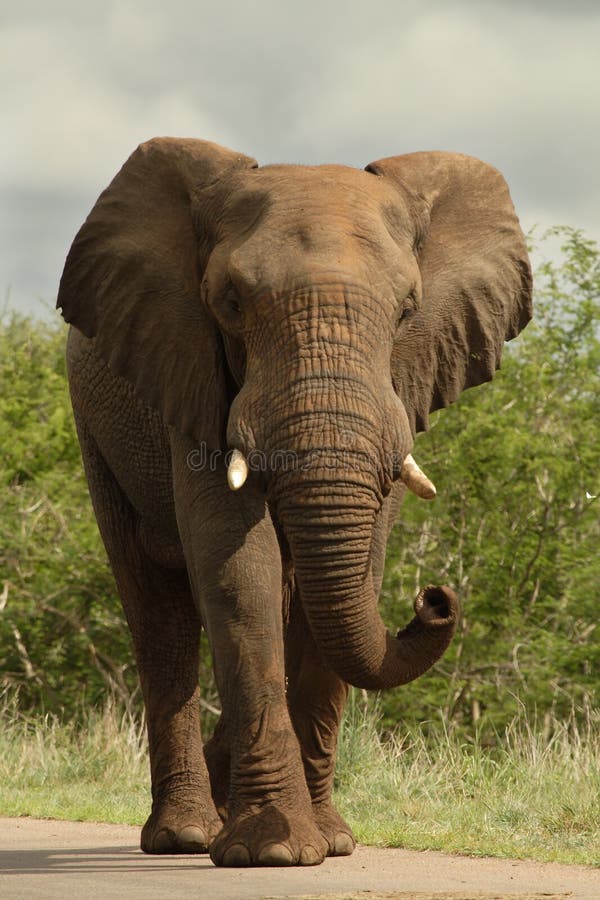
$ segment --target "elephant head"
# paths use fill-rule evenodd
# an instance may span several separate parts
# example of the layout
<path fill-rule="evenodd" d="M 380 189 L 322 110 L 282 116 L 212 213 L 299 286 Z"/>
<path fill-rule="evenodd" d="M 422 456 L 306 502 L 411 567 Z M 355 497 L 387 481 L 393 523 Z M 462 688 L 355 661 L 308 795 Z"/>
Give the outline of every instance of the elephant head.
<path fill-rule="evenodd" d="M 380 688 L 411 680 L 434 663 L 452 638 L 457 612 L 455 597 L 445 588 L 427 588 L 417 599 L 415 620 L 394 639 L 387 633 L 377 612 L 372 570 L 373 532 L 385 497 L 399 477 L 425 496 L 433 489 L 410 460 L 414 433 L 427 428 L 429 413 L 454 401 L 462 390 L 490 379 L 499 365 L 503 343 L 522 329 L 531 315 L 531 276 L 525 244 L 504 179 L 495 169 L 473 158 L 451 153 L 425 152 L 386 158 L 359 170 L 341 166 L 266 166 L 213 144 L 197 140 L 156 139 L 139 146 L 100 198 L 70 248 L 57 300 L 66 320 L 95 341 L 96 351 L 160 413 L 165 423 L 211 448 L 238 450 L 229 479 L 234 488 L 243 484 L 246 458 L 257 450 L 274 462 L 265 474 L 264 487 L 291 552 L 302 601 L 317 643 L 335 670 L 351 684 Z"/>

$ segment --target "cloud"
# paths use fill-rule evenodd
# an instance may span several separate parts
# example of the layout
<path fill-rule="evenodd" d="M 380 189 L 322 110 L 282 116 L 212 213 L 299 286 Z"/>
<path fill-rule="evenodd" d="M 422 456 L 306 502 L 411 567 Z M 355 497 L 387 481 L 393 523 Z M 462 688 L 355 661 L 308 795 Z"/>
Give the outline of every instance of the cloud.
<path fill-rule="evenodd" d="M 44 191 L 55 189 L 74 191 L 91 183 L 102 174 L 104 180 L 117 169 L 139 142 L 156 134 L 220 132 L 209 113 L 197 105 L 185 85 L 160 87 L 148 97 L 138 91 L 134 80 L 120 82 L 98 63 L 100 46 L 118 50 L 121 44 L 131 45 L 127 30 L 135 31 L 133 19 L 122 12 L 117 16 L 110 16 L 96 39 L 96 46 L 86 48 L 77 29 L 71 26 L 46 28 L 34 27 L 13 29 L 4 33 L 0 51 L 12 69 L 12 85 L 3 98 L 4 117 L 10 123 L 9 138 L 0 151 L 0 169 L 10 174 L 11 186 Z"/>
<path fill-rule="evenodd" d="M 301 5 L 272 0 L 211 3 L 196 0 L 93 2 L 23 0 L 5 15 L 0 41 L 0 97 L 4 140 L 0 146 L 0 190 L 5 219 L 0 225 L 2 275 L 21 303 L 29 295 L 53 296 L 67 245 L 94 199 L 139 142 L 159 133 L 203 137 L 256 156 L 261 163 L 337 161 L 362 166 L 371 159 L 416 149 L 440 148 L 472 153 L 498 166 L 507 177 L 524 225 L 566 222 L 584 227 L 593 237 L 600 238 L 600 183 L 594 167 L 600 155 L 599 88 L 597 48 L 600 44 L 600 12 L 594 2 L 538 3 L 533 0 L 465 0 L 461 2 L 384 0 L 333 2 L 307 0 Z"/>

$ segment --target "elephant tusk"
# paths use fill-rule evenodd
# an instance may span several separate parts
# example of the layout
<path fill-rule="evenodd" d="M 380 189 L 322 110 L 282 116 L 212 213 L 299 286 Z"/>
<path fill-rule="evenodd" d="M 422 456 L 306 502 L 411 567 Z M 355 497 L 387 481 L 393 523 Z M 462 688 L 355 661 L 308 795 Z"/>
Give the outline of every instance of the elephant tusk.
<path fill-rule="evenodd" d="M 400 475 L 401 479 L 408 488 L 412 492 L 423 499 L 432 500 L 436 495 L 436 489 L 433 483 L 427 477 L 415 461 L 411 454 L 408 454 L 402 466 Z"/>
<path fill-rule="evenodd" d="M 235 448 L 232 453 L 230 462 L 228 467 L 227 476 L 229 487 L 233 490 L 237 490 L 243 486 L 247 478 L 248 472 L 248 465 L 242 453 Z"/>

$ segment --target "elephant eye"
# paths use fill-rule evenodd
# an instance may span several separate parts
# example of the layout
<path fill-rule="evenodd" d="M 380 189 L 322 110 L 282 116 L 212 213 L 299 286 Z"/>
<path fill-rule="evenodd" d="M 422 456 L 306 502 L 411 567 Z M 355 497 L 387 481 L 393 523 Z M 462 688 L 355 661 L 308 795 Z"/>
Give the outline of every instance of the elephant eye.
<path fill-rule="evenodd" d="M 399 313 L 397 317 L 396 323 L 396 327 L 399 327 L 400 323 L 405 321 L 409 319 L 414 315 L 415 311 L 413 306 L 406 305 Z"/>
<path fill-rule="evenodd" d="M 240 314 L 242 310 L 241 307 L 240 299 L 236 291 L 231 287 L 227 291 L 225 296 L 225 300 L 228 310 L 236 315 Z"/>
<path fill-rule="evenodd" d="M 411 318 L 415 314 L 417 302 L 416 293 L 416 289 L 413 287 L 404 298 L 402 308 L 398 310 L 396 322 L 396 328 L 403 322 Z"/>

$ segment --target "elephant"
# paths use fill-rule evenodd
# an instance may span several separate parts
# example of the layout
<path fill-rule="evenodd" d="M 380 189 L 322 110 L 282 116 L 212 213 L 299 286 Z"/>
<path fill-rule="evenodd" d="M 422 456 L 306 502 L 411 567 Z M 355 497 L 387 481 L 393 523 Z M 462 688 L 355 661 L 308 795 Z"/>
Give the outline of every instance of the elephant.
<path fill-rule="evenodd" d="M 68 252 L 56 302 L 70 326 L 66 353 L 72 405 L 94 511 L 130 629 L 146 712 L 152 788 L 152 809 L 140 837 L 146 853 L 209 853 L 216 866 L 315 865 L 330 855 L 350 855 L 356 843 L 351 830 L 331 802 L 338 730 L 350 685 L 377 690 L 408 683 L 430 668 L 450 644 L 460 610 L 451 587 L 427 585 L 418 592 L 412 620 L 393 637 L 377 612 L 388 534 L 406 489 L 432 499 L 436 488 L 412 457 L 415 436 L 427 429 L 430 413 L 453 403 L 464 389 L 491 379 L 500 362 L 503 342 L 516 336 L 531 317 L 532 280 L 526 245 L 503 175 L 474 157 L 443 151 L 414 152 L 382 159 L 361 169 L 340 165 L 266 165 L 209 141 L 164 137 L 141 143 L 96 202 Z M 207 633 L 222 716 L 206 745 L 200 731 L 198 661 L 201 628 Z"/>

